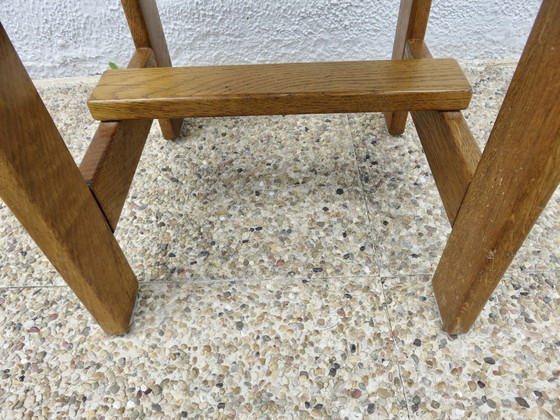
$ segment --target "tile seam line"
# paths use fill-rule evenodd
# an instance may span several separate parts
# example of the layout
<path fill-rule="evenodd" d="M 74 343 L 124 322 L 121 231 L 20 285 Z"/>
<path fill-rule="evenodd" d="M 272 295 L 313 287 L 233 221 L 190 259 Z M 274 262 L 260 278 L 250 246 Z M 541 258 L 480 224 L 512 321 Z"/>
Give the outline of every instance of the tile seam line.
<path fill-rule="evenodd" d="M 336 276 L 313 277 L 312 279 L 302 277 L 286 278 L 256 278 L 242 279 L 238 278 L 228 279 L 216 279 L 186 280 L 138 280 L 139 286 L 155 284 L 201 284 L 224 283 L 248 283 L 277 282 L 288 282 L 308 280 L 310 282 L 314 280 L 345 279 L 349 278 L 356 279 L 360 279 L 375 278 L 379 279 L 378 275 L 365 274 L 363 275 Z M 6 289 L 28 289 L 51 288 L 66 288 L 70 286 L 64 284 L 58 285 L 29 285 L 7 286 L 0 286 L 0 291 Z"/>
<path fill-rule="evenodd" d="M 352 149 L 352 153 L 354 157 L 353 161 L 358 178 L 358 186 L 360 194 L 360 198 L 364 205 L 366 213 L 367 223 L 368 221 L 367 231 L 369 234 L 373 234 L 372 230 L 373 226 L 373 222 L 372 220 L 368 202 L 366 197 L 365 186 L 362 180 L 362 176 L 358 162 L 358 157 L 355 144 L 350 125 L 350 121 L 348 118 L 348 114 L 345 114 L 346 128 L 346 134 L 349 139 L 350 144 Z M 379 256 L 379 252 L 378 247 L 374 245 L 374 254 L 377 260 Z M 378 273 L 381 273 L 380 265 L 377 261 L 375 264 Z"/>
<path fill-rule="evenodd" d="M 361 186 L 360 191 L 360 195 L 365 207 L 367 222 L 368 220 L 367 232 L 373 235 L 373 224 L 367 199 L 366 197 L 365 186 L 362 179 L 360 168 L 358 162 L 358 157 L 355 144 L 352 135 L 352 131 L 350 127 L 350 122 L 347 115 L 345 115 L 347 132 L 354 156 L 354 164 L 357 172 L 359 185 Z M 400 349 L 397 344 L 393 335 L 393 328 L 388 308 L 389 305 L 385 291 L 385 285 L 383 281 L 383 277 L 379 274 L 381 292 L 385 305 L 385 316 L 389 325 L 389 329 L 391 336 L 391 340 L 397 353 L 400 353 Z M 400 390 L 406 404 L 406 410 L 408 419 L 411 418 L 410 414 L 409 403 L 401 369 L 401 364 L 397 356 L 395 361 L 400 382 Z M 379 262 L 379 248 L 375 245 L 376 265 L 377 273 L 381 273 L 381 268 Z M 399 404 L 398 399 L 397 400 L 397 404 Z"/>
<path fill-rule="evenodd" d="M 317 280 L 356 279 L 379 279 L 379 276 L 375 275 L 354 275 L 350 276 L 335 276 L 315 277 L 310 279 L 301 277 L 293 278 L 259 278 L 241 279 L 237 278 L 233 279 L 205 279 L 189 281 L 164 280 L 148 281 L 140 281 L 139 285 L 162 284 L 197 284 L 228 283 L 257 283 L 272 282 L 276 283 L 299 282 L 306 280 L 310 282 Z"/>
<path fill-rule="evenodd" d="M 414 273 L 410 274 L 382 275 L 371 274 L 339 276 L 319 276 L 311 278 L 298 277 L 288 278 L 256 278 L 242 279 L 238 278 L 226 279 L 216 279 L 186 280 L 139 280 L 139 285 L 142 286 L 153 284 L 179 284 L 183 285 L 188 284 L 235 283 L 287 282 L 308 280 L 310 282 L 314 280 L 345 279 L 378 279 L 382 281 L 389 279 L 401 278 L 424 277 L 433 275 L 433 273 Z M 6 286 L 0 286 L 0 290 L 21 289 L 58 288 L 68 288 L 66 284 L 58 285 L 28 285 Z M 521 271 L 517 270 L 519 274 L 533 275 L 544 274 L 555 276 L 558 273 L 554 270 L 546 271 Z"/>

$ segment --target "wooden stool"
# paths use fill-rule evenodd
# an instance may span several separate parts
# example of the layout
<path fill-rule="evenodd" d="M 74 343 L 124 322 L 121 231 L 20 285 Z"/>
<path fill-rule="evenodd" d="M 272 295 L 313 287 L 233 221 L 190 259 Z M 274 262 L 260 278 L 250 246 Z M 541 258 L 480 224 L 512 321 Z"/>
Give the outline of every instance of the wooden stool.
<path fill-rule="evenodd" d="M 0 26 L 0 195 L 106 333 L 119 334 L 127 331 L 136 297 L 137 280 L 113 235 L 153 119 L 158 118 L 165 139 L 178 137 L 183 117 L 245 115 L 384 111 L 390 134 L 402 134 L 409 111 L 412 117 L 453 229 L 432 281 L 445 331 L 458 334 L 469 330 L 560 181 L 560 1 L 544 0 L 483 154 L 479 150 L 460 111 L 468 106 L 472 92 L 456 61 L 432 59 L 424 40 L 431 0 L 401 0 L 392 61 L 285 64 L 246 66 L 172 68 L 155 0 L 122 0 L 136 49 L 127 69 L 106 71 L 88 102 L 93 117 L 102 121 L 79 168 L 75 164 L 7 36 Z"/>

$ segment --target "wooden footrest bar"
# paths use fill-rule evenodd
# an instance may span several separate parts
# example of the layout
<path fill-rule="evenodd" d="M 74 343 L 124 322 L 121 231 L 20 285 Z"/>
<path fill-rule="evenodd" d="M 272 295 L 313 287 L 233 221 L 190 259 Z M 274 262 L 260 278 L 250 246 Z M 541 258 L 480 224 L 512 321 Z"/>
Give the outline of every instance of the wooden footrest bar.
<path fill-rule="evenodd" d="M 467 108 L 471 98 L 471 88 L 457 62 L 451 59 L 425 59 L 382 61 L 306 63 L 177 68 L 161 68 L 109 70 L 103 74 L 88 103 L 91 114 L 96 120 L 114 120 L 284 114 L 331 113 L 430 110 L 459 110 Z"/>

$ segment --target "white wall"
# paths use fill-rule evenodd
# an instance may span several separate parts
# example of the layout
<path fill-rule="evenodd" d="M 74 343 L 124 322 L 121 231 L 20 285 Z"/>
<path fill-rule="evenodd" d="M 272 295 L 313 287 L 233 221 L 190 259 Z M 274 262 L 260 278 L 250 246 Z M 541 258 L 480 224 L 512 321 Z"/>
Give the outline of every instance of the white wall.
<path fill-rule="evenodd" d="M 159 0 L 158 2 L 174 65 L 236 64 L 297 61 L 359 60 L 390 58 L 399 0 L 276 0 Z M 33 78 L 50 78 L 99 74 L 106 69 L 108 60 L 125 66 L 134 48 L 118 0 L 0 0 L 0 19 Z M 541 0 L 434 0 L 427 38 L 427 42 L 435 56 L 461 59 L 518 57 L 521 52 Z"/>

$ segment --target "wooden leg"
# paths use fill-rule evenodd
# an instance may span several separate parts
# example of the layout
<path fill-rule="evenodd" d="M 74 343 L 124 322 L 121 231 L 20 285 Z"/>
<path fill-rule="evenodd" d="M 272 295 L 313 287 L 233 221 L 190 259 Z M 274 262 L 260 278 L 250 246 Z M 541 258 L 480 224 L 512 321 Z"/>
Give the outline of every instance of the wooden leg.
<path fill-rule="evenodd" d="M 115 239 L 108 224 L 87 187 L 75 163 L 4 30 L 0 24 L 0 128 L 0 195 L 65 280 L 104 330 L 111 334 L 124 333 L 128 328 L 137 292 L 137 280 Z"/>
<path fill-rule="evenodd" d="M 560 182 L 560 77 L 560 3 L 556 0 L 544 0 L 532 31 L 477 169 L 459 211 L 451 234 L 433 279 L 433 286 L 445 328 L 450 333 L 462 333 L 468 331 L 493 291 L 541 212 Z"/>
<path fill-rule="evenodd" d="M 431 4 L 431 0 L 401 0 L 393 51 L 392 59 L 404 59 L 407 41 L 414 39 L 422 40 L 424 37 L 428 21 Z M 385 117 L 387 128 L 390 134 L 395 135 L 403 134 L 405 128 L 407 117 L 407 112 L 403 111 L 396 112 L 385 112 Z"/>
<path fill-rule="evenodd" d="M 121 121 L 101 122 L 85 154 L 80 166 L 80 170 L 85 181 L 114 232 L 115 230 L 152 124 L 151 119 Z M 155 67 L 155 60 L 151 49 L 146 48 L 136 50 L 127 68 L 140 68 Z"/>
<path fill-rule="evenodd" d="M 480 159 L 480 150 L 460 111 L 451 112 L 431 111 L 411 111 L 411 115 L 445 208 L 449 221 L 453 225 L 457 214 L 476 169 Z"/>
<path fill-rule="evenodd" d="M 156 61 L 158 67 L 171 67 L 172 65 L 168 49 L 159 14 L 155 0 L 121 0 L 122 4 L 133 40 L 137 49 L 142 48 L 152 48 Z M 180 135 L 183 119 L 160 119 L 159 121 L 162 132 L 165 139 L 171 140 L 176 138 Z"/>
<path fill-rule="evenodd" d="M 479 147 L 468 127 L 465 120 L 460 111 L 411 111 L 411 115 L 445 208 L 449 220 L 452 226 L 480 160 L 481 154 Z M 433 58 L 423 40 L 413 40 L 408 42 L 405 52 L 405 57 L 411 59 Z"/>

